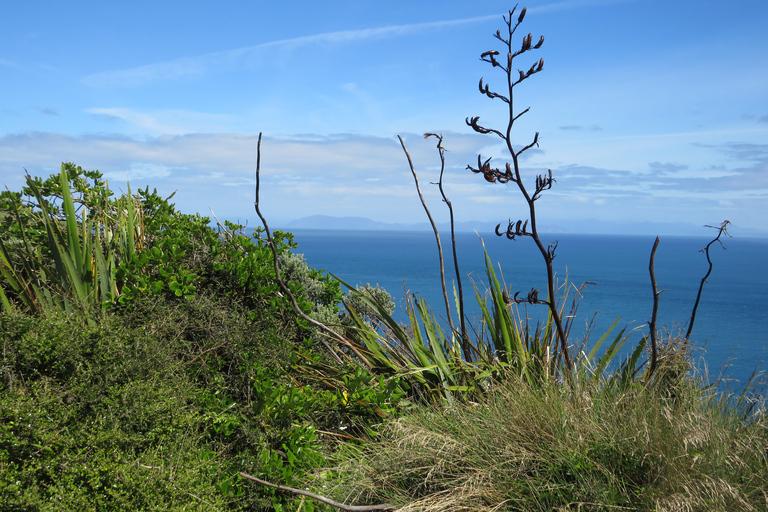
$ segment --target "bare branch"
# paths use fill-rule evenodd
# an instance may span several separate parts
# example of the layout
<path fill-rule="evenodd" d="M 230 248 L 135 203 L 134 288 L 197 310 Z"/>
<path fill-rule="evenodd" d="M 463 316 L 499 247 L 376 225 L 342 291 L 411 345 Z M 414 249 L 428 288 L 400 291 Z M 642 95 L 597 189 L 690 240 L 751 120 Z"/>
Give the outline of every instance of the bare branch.
<path fill-rule="evenodd" d="M 370 368 L 372 365 L 360 351 L 356 345 L 349 340 L 326 325 L 310 317 L 303 312 L 292 292 L 282 278 L 279 263 L 279 259 L 275 244 L 266 220 L 259 208 L 260 170 L 260 152 L 262 135 L 261 131 L 258 138 L 257 153 L 256 182 L 254 205 L 256 212 L 263 224 L 267 235 L 268 243 L 272 251 L 276 280 L 282 290 L 292 303 L 297 314 L 306 321 L 324 331 L 341 344 L 351 349 L 361 360 L 365 364 Z M 342 361 L 336 352 L 325 340 L 321 339 L 323 344 L 338 363 L 342 365 Z"/>
<path fill-rule="evenodd" d="M 347 505 L 308 491 L 271 483 L 246 473 L 241 472 L 238 474 L 242 477 L 260 484 L 277 489 L 290 492 L 294 494 L 306 496 L 339 509 L 350 512 L 364 512 L 380 510 L 393 510 L 397 507 L 387 504 L 365 505 L 361 506 Z"/>
<path fill-rule="evenodd" d="M 494 129 L 486 128 L 478 124 L 479 116 L 474 117 L 465 119 L 466 124 L 473 128 L 473 130 L 479 133 L 483 134 L 494 133 L 504 140 L 505 135 L 499 131 Z M 509 101 L 506 102 L 509 103 Z"/>
<path fill-rule="evenodd" d="M 656 239 L 652 249 L 649 265 L 649 270 L 653 293 L 653 307 L 651 321 L 649 322 L 649 326 L 651 346 L 651 359 L 648 377 L 650 379 L 654 372 L 657 364 L 657 341 L 656 324 L 659 300 L 659 296 L 662 292 L 657 290 L 654 266 L 655 254 L 660 241 L 659 237 L 656 237 Z"/>
<path fill-rule="evenodd" d="M 719 227 L 711 226 L 706 226 L 714 229 L 718 229 L 718 235 L 704 248 L 700 251 L 705 253 L 709 266 L 707 272 L 701 281 L 696 300 L 692 312 L 687 332 L 685 337 L 684 344 L 685 346 L 687 344 L 693 329 L 694 324 L 697 311 L 704 285 L 712 271 L 713 267 L 709 252 L 710 246 L 717 242 L 725 249 L 720 238 L 723 234 L 730 237 L 730 234 L 726 231 L 731 221 L 725 220 Z"/>
<path fill-rule="evenodd" d="M 487 96 L 492 99 L 496 98 L 500 99 L 506 103 L 509 103 L 509 99 L 502 95 L 496 93 L 489 90 L 489 86 L 487 84 L 483 88 L 483 78 L 481 78 L 479 84 L 479 89 L 481 93 Z"/>
<path fill-rule="evenodd" d="M 524 147 L 516 153 L 516 156 L 520 156 L 523 152 L 533 147 L 538 145 L 539 132 L 536 132 L 534 138 L 534 139 L 531 143 Z M 526 109 L 513 119 L 515 119 L 515 120 L 521 115 L 527 112 L 530 109 Z"/>
<path fill-rule="evenodd" d="M 465 360 L 468 362 L 472 361 L 472 345 L 467 332 L 464 310 L 464 301 L 463 290 L 456 246 L 455 223 L 453 208 L 443 189 L 443 179 L 445 168 L 445 159 L 444 154 L 445 150 L 442 144 L 443 139 L 442 135 L 432 134 L 426 134 L 425 138 L 432 136 L 438 138 L 437 148 L 439 152 L 441 163 L 441 168 L 438 185 L 442 198 L 449 210 L 449 215 L 451 231 L 451 238 L 452 254 L 454 262 L 454 270 L 457 281 L 459 300 L 460 337 L 462 350 Z M 451 324 L 451 328 L 455 333 L 455 330 Z M 448 300 L 446 296 L 446 305 Z"/>
<path fill-rule="evenodd" d="M 450 307 L 450 303 L 447 292 L 445 277 L 444 261 L 441 240 L 435 223 L 422 194 L 417 176 L 410 156 L 402 138 L 399 134 L 398 137 L 406 157 L 415 182 L 416 188 L 423 207 L 427 215 L 433 230 L 437 244 L 439 260 L 441 280 L 442 289 L 446 310 L 447 320 L 452 331 L 454 329 Z M 430 133 L 425 135 L 425 139 L 432 135 L 438 136 Z"/>

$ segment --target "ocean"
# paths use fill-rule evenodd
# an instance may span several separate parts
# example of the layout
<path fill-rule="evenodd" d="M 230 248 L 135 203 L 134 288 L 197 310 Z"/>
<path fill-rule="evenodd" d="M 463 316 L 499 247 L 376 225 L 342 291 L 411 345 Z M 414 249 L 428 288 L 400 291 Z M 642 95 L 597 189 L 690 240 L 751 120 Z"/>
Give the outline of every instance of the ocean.
<path fill-rule="evenodd" d="M 724 250 L 718 243 L 710 248 L 713 270 L 704 287 L 691 338 L 701 350 L 698 359 L 712 377 L 722 373 L 736 384 L 746 382 L 766 354 L 768 334 L 768 239 L 740 239 L 723 237 Z M 590 340 L 595 341 L 620 317 L 617 329 L 639 327 L 631 339 L 636 341 L 647 331 L 652 312 L 652 289 L 648 269 L 654 236 L 542 234 L 543 243 L 557 242 L 554 264 L 559 280 L 567 279 L 577 286 L 586 281 L 596 284 L 585 286 L 571 340 L 584 336 L 587 324 L 597 312 Z M 310 265 L 333 275 L 352 285 L 362 284 L 380 285 L 392 295 L 397 305 L 395 316 L 399 321 L 406 321 L 404 298 L 406 292 L 424 297 L 438 316 L 445 314 L 435 239 L 432 232 L 346 231 L 291 230 L 299 247 L 294 251 L 303 254 Z M 687 327 L 700 283 L 708 268 L 705 254 L 699 251 L 718 233 L 712 229 L 712 237 L 661 237 L 655 260 L 656 287 L 661 291 L 657 326 L 674 331 L 678 326 Z M 541 290 L 546 297 L 546 273 L 543 261 L 531 238 L 511 241 L 488 232 L 483 239 L 489 255 L 513 293 L 519 290 L 524 297 L 532 287 Z M 457 233 L 456 242 L 467 313 L 476 324 L 479 318 L 473 283 L 483 292 L 486 285 L 483 245 L 476 233 Z M 455 279 L 449 233 L 441 233 L 449 293 Z M 546 306 L 529 306 L 529 317 L 545 319 Z"/>

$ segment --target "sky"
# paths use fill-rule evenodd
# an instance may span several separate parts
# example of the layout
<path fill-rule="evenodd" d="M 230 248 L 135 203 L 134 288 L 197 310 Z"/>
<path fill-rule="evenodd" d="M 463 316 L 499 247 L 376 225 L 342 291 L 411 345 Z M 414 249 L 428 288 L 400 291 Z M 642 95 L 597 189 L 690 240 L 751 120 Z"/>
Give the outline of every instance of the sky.
<path fill-rule="evenodd" d="M 312 215 L 357 216 L 394 224 L 426 221 L 398 135 L 402 135 L 434 216 L 447 216 L 435 185 L 441 164 L 434 140 L 421 137 L 428 132 L 443 134 L 446 163 L 444 187 L 458 220 L 490 225 L 526 217 L 527 206 L 513 184 L 491 184 L 466 169 L 481 157 L 502 168 L 509 158 L 499 136 L 474 133 L 464 119 L 480 115 L 481 124 L 503 130 L 507 122 L 505 105 L 478 92 L 479 78 L 501 93 L 504 73 L 478 59 L 485 50 L 504 51 L 492 34 L 506 28 L 502 18 L 515 4 L 488 0 L 400 1 L 148 1 L 32 1 L 3 3 L 0 13 L 0 186 L 20 190 L 26 172 L 43 177 L 57 172 L 62 161 L 102 171 L 115 191 L 148 187 L 173 198 L 179 210 L 259 225 L 253 206 L 258 133 L 263 132 L 260 210 L 277 224 Z M 543 57 L 544 69 L 513 89 L 516 112 L 531 107 L 514 125 L 511 141 L 518 150 L 540 133 L 538 146 L 523 154 L 522 176 L 530 189 L 537 175 L 551 170 L 557 182 L 536 204 L 541 226 L 579 232 L 656 230 L 665 225 L 679 234 L 710 234 L 701 226 L 731 221 L 734 236 L 768 236 L 768 8 L 766 0 L 702 1 L 678 0 L 530 0 L 525 20 L 513 37 L 546 36 L 541 49 L 518 56 L 512 67 L 525 70 Z"/>

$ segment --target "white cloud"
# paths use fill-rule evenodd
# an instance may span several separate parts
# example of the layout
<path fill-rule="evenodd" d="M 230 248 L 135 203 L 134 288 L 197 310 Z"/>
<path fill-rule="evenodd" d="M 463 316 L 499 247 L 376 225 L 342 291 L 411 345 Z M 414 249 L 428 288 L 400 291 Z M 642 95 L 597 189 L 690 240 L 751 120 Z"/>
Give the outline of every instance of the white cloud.
<path fill-rule="evenodd" d="M 57 171 L 61 160 L 72 161 L 87 169 L 99 169 L 116 184 L 128 179 L 134 189 L 148 185 L 166 195 L 178 189 L 174 199 L 181 210 L 206 213 L 211 206 L 220 218 L 247 218 L 252 212 L 257 134 L 203 134 L 167 135 L 141 141 L 117 135 L 67 136 L 51 132 L 0 137 L 0 181 L 13 190 L 20 187 L 25 167 L 31 174 L 44 175 Z M 552 169 L 558 182 L 539 202 L 539 213 L 545 219 L 611 218 L 617 220 L 637 220 L 710 222 L 714 213 L 746 227 L 758 227 L 768 192 L 767 149 L 760 144 L 732 144 L 693 149 L 721 154 L 727 164 L 716 170 L 719 175 L 706 177 L 705 170 L 683 163 L 651 165 L 668 172 L 648 172 L 648 163 L 631 170 L 602 168 L 573 164 Z M 396 138 L 342 134 L 330 136 L 265 137 L 262 143 L 262 184 L 264 209 L 274 218 L 289 219 L 316 214 L 361 216 L 393 222 L 415 222 L 423 220 L 423 211 L 416 195 L 408 163 Z M 445 188 L 460 221 L 507 218 L 525 215 L 526 208 L 513 184 L 489 184 L 465 169 L 487 145 L 489 138 L 470 134 L 445 133 L 445 145 L 454 150 L 447 154 Z M 443 214 L 437 187 L 431 184 L 438 179 L 439 161 L 434 140 L 425 141 L 420 135 L 406 134 L 404 138 L 418 174 L 422 189 L 435 215 Z M 534 176 L 547 169 L 524 167 L 524 179 L 532 187 Z"/>

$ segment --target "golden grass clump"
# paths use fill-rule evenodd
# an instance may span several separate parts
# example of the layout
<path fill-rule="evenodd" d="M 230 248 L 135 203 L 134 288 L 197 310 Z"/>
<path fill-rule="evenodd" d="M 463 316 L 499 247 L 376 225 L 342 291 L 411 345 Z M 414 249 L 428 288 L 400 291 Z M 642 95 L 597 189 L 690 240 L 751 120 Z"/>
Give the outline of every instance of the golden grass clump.
<path fill-rule="evenodd" d="M 753 410 L 748 419 L 737 414 L 729 401 L 679 369 L 678 360 L 667 369 L 662 362 L 658 372 L 671 371 L 675 385 L 662 392 L 654 387 L 633 386 L 618 395 L 597 384 L 573 388 L 552 381 L 535 387 L 512 376 L 480 402 L 415 408 L 409 415 L 386 425 L 381 433 L 361 450 L 345 452 L 335 469 L 340 482 L 333 493 L 347 503 L 392 503 L 398 511 L 468 511 L 595 510 L 738 511 L 768 510 L 768 459 L 768 434 L 765 411 Z"/>

